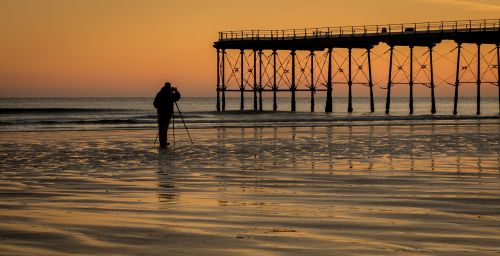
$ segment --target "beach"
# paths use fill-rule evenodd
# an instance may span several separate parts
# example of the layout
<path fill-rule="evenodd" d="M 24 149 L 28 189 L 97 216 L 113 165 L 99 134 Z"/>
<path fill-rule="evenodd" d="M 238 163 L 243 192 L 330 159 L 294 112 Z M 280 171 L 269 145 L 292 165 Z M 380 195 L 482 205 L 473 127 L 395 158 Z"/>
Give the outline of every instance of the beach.
<path fill-rule="evenodd" d="M 500 246 L 500 123 L 483 123 L 479 120 L 470 123 L 377 125 L 258 127 L 190 129 L 193 145 L 182 128 L 175 129 L 175 147 L 172 139 L 169 150 L 159 151 L 154 144 L 156 133 L 155 129 L 134 129 L 2 131 L 0 138 L 0 255 L 64 255 L 71 254 L 94 255 L 499 255 Z"/>

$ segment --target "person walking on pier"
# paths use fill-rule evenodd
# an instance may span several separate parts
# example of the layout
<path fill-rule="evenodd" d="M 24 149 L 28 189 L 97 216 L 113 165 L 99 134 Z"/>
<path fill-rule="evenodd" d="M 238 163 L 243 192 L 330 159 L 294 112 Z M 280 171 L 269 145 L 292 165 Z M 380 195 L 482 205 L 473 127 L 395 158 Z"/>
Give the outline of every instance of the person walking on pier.
<path fill-rule="evenodd" d="M 153 105 L 157 109 L 158 127 L 158 134 L 161 148 L 165 148 L 168 144 L 167 139 L 169 125 L 174 111 L 174 103 L 178 101 L 181 96 L 177 89 L 177 88 L 171 86 L 171 82 L 166 82 L 164 86 L 160 90 L 157 94 L 154 100 Z"/>

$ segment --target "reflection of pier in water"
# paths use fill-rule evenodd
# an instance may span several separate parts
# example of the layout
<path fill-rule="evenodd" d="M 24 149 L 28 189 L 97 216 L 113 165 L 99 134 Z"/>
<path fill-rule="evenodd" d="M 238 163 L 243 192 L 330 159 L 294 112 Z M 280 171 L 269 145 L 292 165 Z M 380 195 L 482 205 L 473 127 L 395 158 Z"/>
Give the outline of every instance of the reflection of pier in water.
<path fill-rule="evenodd" d="M 226 111 L 225 92 L 240 92 L 240 110 L 244 109 L 244 92 L 253 92 L 253 110 L 263 110 L 263 92 L 273 92 L 273 111 L 277 110 L 277 92 L 291 92 L 291 111 L 296 111 L 296 92 L 310 92 L 311 102 L 311 111 L 315 111 L 315 92 L 326 91 L 326 101 L 325 112 L 332 112 L 333 99 L 332 94 L 334 85 L 348 85 L 348 112 L 353 112 L 352 91 L 353 85 L 361 85 L 369 88 L 370 102 L 370 111 L 374 112 L 374 91 L 379 87 L 386 92 L 385 112 L 389 114 L 391 102 L 391 87 L 408 85 L 409 91 L 409 112 L 413 115 L 413 86 L 420 85 L 429 87 L 431 96 L 431 113 L 436 113 L 435 87 L 447 84 L 453 86 L 454 94 L 453 115 L 458 113 L 459 86 L 469 84 L 476 84 L 477 114 L 481 114 L 481 87 L 485 85 L 497 86 L 500 100 L 500 50 L 500 20 L 477 20 L 360 26 L 280 30 L 248 30 L 219 32 L 219 40 L 213 44 L 217 51 L 217 110 Z M 379 53 L 374 47 L 384 42 L 389 48 Z M 439 68 L 447 65 L 454 68 L 454 73 L 448 74 Z M 443 42 L 453 42 L 455 46 L 440 48 Z M 385 70 L 379 70 L 382 66 L 387 68 L 387 77 L 378 77 Z"/>
<path fill-rule="evenodd" d="M 189 152 L 197 159 L 206 159 L 201 162 L 195 161 L 182 162 L 183 165 L 210 165 L 211 169 L 249 171 L 258 176 L 258 172 L 285 170 L 311 171 L 335 173 L 336 171 L 359 172 L 365 171 L 414 172 L 424 171 L 437 172 L 477 172 L 499 169 L 499 150 L 491 140 L 498 139 L 485 136 L 481 129 L 492 129 L 487 125 L 465 125 L 440 125 L 438 130 L 435 125 L 404 126 L 360 126 L 338 127 L 298 127 L 217 129 L 217 141 L 202 143 Z M 161 165 L 162 169 L 177 168 L 175 164 Z"/>
<path fill-rule="evenodd" d="M 498 177 L 500 173 L 500 147 L 494 141 L 500 140 L 500 132 L 492 136 L 500 127 L 499 125 L 463 125 L 433 125 L 397 126 L 306 127 L 252 128 L 217 129 L 213 135 L 199 141 L 196 147 L 179 147 L 173 155 L 167 154 L 159 158 L 158 181 L 158 198 L 165 203 L 182 200 L 181 195 L 185 192 L 193 192 L 193 185 L 202 184 L 215 192 L 240 184 L 241 189 L 258 189 L 276 186 L 288 186 L 319 181 L 325 186 L 332 182 L 352 176 L 397 179 L 410 176 L 436 178 L 440 180 L 454 177 L 458 179 Z"/>
<path fill-rule="evenodd" d="M 481 136 L 481 125 L 466 125 L 465 129 L 476 128 L 471 130 L 471 134 L 467 133 L 468 137 L 443 134 L 429 135 L 426 130 L 436 131 L 436 125 L 425 125 L 421 126 L 411 126 L 407 132 L 404 127 L 392 126 L 378 127 L 374 126 L 364 127 L 353 126 L 340 128 L 333 127 L 319 128 L 292 128 L 291 145 L 294 149 L 301 148 L 307 150 L 291 150 L 292 163 L 297 167 L 296 163 L 308 162 L 311 170 L 326 169 L 331 172 L 335 168 L 340 170 L 355 171 L 368 171 L 385 169 L 391 171 L 407 171 L 411 172 L 426 171 L 444 171 L 449 172 L 465 170 L 469 172 L 480 172 L 485 168 L 491 170 L 499 170 L 500 162 L 496 161 L 498 157 L 492 160 L 490 154 L 483 155 L 485 145 L 488 138 Z M 458 133 L 463 133 L 464 126 L 460 125 L 450 125 L 449 129 L 453 129 Z M 483 166 L 483 159 L 489 159 L 490 163 L 488 166 Z M 272 140 L 275 146 L 277 140 L 281 140 L 275 134 Z M 499 155 L 499 151 L 495 148 L 489 152 Z M 452 152 L 448 150 L 456 145 L 461 145 Z M 455 168 L 446 168 L 448 163 L 453 164 Z M 277 152 L 283 149 L 278 147 L 272 151 Z M 280 155 L 275 155 L 274 158 L 283 157 Z M 490 164 L 496 163 L 496 167 Z M 381 169 L 381 165 L 387 167 Z"/>

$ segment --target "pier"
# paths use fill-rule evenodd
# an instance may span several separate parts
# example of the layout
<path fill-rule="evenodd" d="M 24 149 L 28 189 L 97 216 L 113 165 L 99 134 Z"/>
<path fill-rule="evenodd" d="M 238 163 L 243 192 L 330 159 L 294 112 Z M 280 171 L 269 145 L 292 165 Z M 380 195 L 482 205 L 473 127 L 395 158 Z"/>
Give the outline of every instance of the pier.
<path fill-rule="evenodd" d="M 240 93 L 240 110 L 244 110 L 245 92 L 253 92 L 253 110 L 263 111 L 263 93 L 273 93 L 273 111 L 277 111 L 277 92 L 287 91 L 291 94 L 290 111 L 296 111 L 296 93 L 300 91 L 310 92 L 311 112 L 315 111 L 315 92 L 326 92 L 325 112 L 333 112 L 333 86 L 347 86 L 348 92 L 347 112 L 354 112 L 352 86 L 365 86 L 369 92 L 370 111 L 375 112 L 374 97 L 374 86 L 386 91 L 385 113 L 390 114 L 391 98 L 391 89 L 395 86 L 408 86 L 409 90 L 408 100 L 409 113 L 413 114 L 414 87 L 418 85 L 429 87 L 430 93 L 431 114 L 436 114 L 435 86 L 446 85 L 454 87 L 454 97 L 453 116 L 458 114 L 459 89 L 462 85 L 471 84 L 476 85 L 477 115 L 481 114 L 481 86 L 498 86 L 499 108 L 500 114 L 500 19 L 487 19 L 483 20 L 468 20 L 357 26 L 275 30 L 247 30 L 219 32 L 219 38 L 214 44 L 217 54 L 217 111 L 226 111 L 226 94 L 230 92 Z M 452 49 L 439 54 L 438 58 L 453 61 L 454 75 L 447 79 L 435 72 L 435 48 L 444 42 L 454 42 Z M 387 76 L 383 83 L 372 78 L 374 66 L 385 68 Z M 380 54 L 373 54 L 372 49 L 379 45 L 384 45 L 387 49 Z M 441 77 L 441 81 L 436 82 L 436 77 Z M 415 54 L 417 50 L 424 53 Z"/>

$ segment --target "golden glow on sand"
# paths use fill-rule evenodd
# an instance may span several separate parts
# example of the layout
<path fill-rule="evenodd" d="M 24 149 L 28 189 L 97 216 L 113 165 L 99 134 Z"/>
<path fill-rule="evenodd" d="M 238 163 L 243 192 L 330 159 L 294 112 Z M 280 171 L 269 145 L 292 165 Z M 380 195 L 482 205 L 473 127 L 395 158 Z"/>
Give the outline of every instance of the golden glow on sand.
<path fill-rule="evenodd" d="M 5 160 L 0 163 L 0 251 L 10 255 L 46 254 L 51 255 L 77 254 L 108 255 L 178 254 L 251 255 L 310 255 L 420 255 L 424 252 L 440 255 L 480 255 L 500 252 L 499 182 L 498 175 L 500 156 L 498 148 L 499 124 L 449 124 L 437 125 L 318 127 L 191 129 L 196 146 L 190 145 L 185 135 L 178 134 L 176 150 L 158 153 L 153 144 L 154 130 L 104 131 L 10 132 L 0 134 L 6 144 L 0 151 Z"/>

